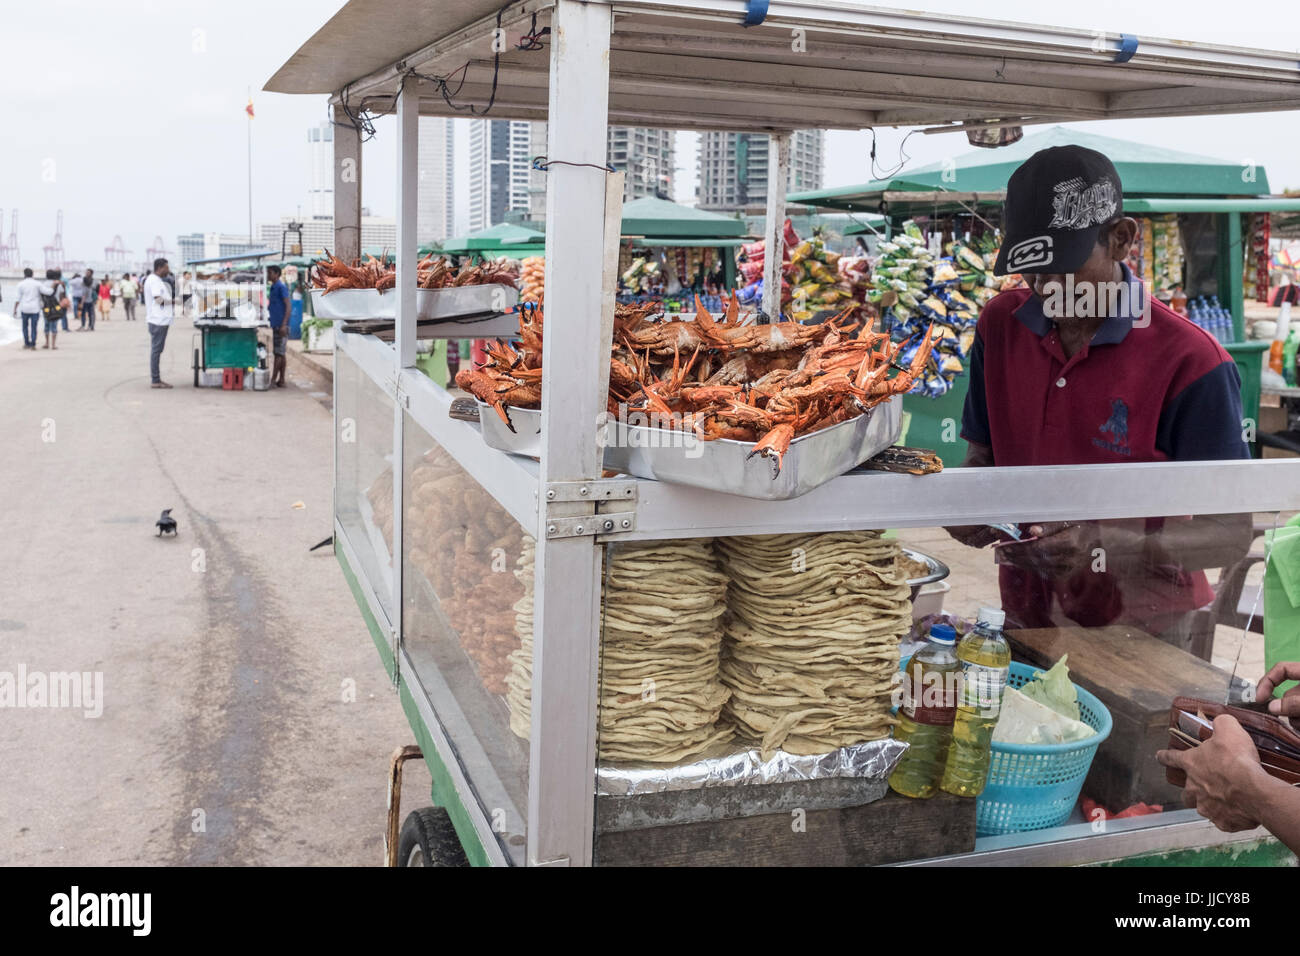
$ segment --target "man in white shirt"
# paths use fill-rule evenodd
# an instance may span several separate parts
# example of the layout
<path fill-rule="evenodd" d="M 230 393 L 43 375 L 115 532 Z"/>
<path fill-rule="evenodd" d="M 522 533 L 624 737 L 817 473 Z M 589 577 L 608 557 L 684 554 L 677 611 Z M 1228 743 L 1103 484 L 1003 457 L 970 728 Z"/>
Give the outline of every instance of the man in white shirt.
<path fill-rule="evenodd" d="M 37 333 L 42 306 L 42 293 L 51 295 L 52 289 L 35 279 L 31 268 L 24 268 L 24 278 L 17 285 L 17 299 L 14 306 L 14 316 L 21 315 L 24 349 L 35 350 Z"/>
<path fill-rule="evenodd" d="M 171 389 L 171 385 L 162 381 L 160 377 L 160 359 L 164 348 L 168 330 L 173 320 L 173 289 L 165 280 L 170 270 L 166 258 L 154 259 L 154 271 L 146 278 L 143 291 L 146 308 L 146 318 L 151 340 L 151 352 L 150 365 L 152 388 Z"/>

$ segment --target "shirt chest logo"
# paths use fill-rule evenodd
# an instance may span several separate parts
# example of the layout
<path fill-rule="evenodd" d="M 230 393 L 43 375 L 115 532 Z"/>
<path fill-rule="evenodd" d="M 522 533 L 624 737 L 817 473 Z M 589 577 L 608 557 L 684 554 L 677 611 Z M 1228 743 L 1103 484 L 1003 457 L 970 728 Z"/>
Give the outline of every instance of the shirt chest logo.
<path fill-rule="evenodd" d="M 1110 415 L 1099 427 L 1098 431 L 1103 435 L 1110 435 L 1109 440 L 1095 436 L 1091 442 L 1096 446 L 1125 456 L 1132 455 L 1132 450 L 1129 443 L 1128 425 L 1129 409 L 1127 404 L 1122 398 L 1111 398 L 1110 403 Z"/>

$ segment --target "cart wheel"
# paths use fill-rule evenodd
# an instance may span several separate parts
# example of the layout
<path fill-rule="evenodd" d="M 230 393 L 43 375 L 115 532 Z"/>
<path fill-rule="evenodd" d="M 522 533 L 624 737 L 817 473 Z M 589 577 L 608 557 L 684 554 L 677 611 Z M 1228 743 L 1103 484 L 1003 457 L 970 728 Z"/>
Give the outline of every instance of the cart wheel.
<path fill-rule="evenodd" d="M 441 866 L 446 867 L 469 866 L 468 861 L 446 810 L 439 807 L 426 807 L 411 812 L 403 823 L 398 842 L 397 865 L 401 867 L 420 867 Z"/>
<path fill-rule="evenodd" d="M 197 388 L 200 386 L 200 362 L 199 349 L 195 347 L 193 364 L 194 370 L 194 387 Z"/>

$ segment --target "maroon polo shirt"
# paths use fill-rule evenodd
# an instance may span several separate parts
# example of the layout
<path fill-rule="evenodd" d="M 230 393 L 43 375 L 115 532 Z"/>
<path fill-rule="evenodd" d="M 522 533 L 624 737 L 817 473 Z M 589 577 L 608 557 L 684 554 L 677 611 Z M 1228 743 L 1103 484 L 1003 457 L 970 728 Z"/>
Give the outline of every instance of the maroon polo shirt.
<path fill-rule="evenodd" d="M 962 421 L 962 438 L 991 446 L 995 465 L 1008 466 L 1229 459 L 1250 457 L 1243 439 L 1239 373 L 1233 360 L 1209 333 L 1152 298 L 1145 316 L 1146 290 L 1121 263 L 1125 283 L 1129 283 L 1128 307 L 1107 318 L 1090 343 L 1067 360 L 1053 322 L 1045 315 L 1041 301 L 1027 288 L 996 295 L 981 312 L 969 363 L 971 380 Z M 1060 622 L 1051 611 L 1053 596 L 1068 619 L 1089 627 L 1119 622 L 1145 626 L 1208 603 L 1214 597 L 1203 573 L 1167 567 L 1141 575 L 1083 572 L 1068 581 L 1052 581 L 1005 565 L 1000 570 L 1004 610 L 1020 626 L 1050 626 Z M 1153 517 L 1145 522 L 1148 531 L 1157 531 L 1166 519 Z"/>

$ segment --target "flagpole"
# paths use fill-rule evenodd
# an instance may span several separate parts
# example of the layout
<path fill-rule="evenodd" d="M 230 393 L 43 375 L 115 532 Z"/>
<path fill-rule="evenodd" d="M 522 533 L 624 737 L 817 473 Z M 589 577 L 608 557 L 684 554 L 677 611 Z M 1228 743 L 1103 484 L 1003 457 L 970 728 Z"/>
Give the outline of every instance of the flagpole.
<path fill-rule="evenodd" d="M 246 110 L 247 138 L 247 149 L 248 177 L 247 181 L 248 189 L 248 230 L 250 247 L 253 243 L 252 186 L 251 122 L 253 117 L 250 110 Z M 249 104 L 251 108 L 251 85 L 248 89 Z"/>

